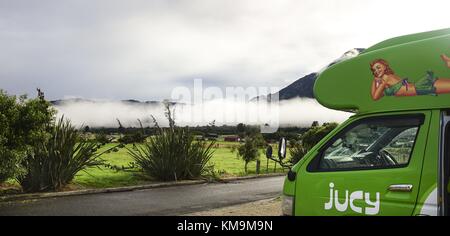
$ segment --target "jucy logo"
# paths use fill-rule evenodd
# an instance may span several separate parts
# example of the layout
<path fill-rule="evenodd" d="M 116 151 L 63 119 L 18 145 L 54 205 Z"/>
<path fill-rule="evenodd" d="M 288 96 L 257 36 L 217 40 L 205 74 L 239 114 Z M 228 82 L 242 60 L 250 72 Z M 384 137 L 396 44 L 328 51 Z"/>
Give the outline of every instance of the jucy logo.
<path fill-rule="evenodd" d="M 340 199 L 344 199 L 344 202 L 342 204 L 339 200 L 339 191 L 334 189 L 334 183 L 329 183 L 330 191 L 329 189 L 330 197 L 329 202 L 325 203 L 324 206 L 325 210 L 331 210 L 334 206 L 338 212 L 343 212 L 347 211 L 349 204 L 351 210 L 358 213 L 363 213 L 363 207 L 355 206 L 354 201 L 357 200 L 365 200 L 365 202 L 368 206 L 364 207 L 364 214 L 369 215 L 375 215 L 379 213 L 380 205 L 380 193 L 376 192 L 376 201 L 371 201 L 370 197 L 370 193 L 362 191 L 362 190 L 355 191 L 350 194 L 348 190 L 345 190 L 345 197 Z"/>

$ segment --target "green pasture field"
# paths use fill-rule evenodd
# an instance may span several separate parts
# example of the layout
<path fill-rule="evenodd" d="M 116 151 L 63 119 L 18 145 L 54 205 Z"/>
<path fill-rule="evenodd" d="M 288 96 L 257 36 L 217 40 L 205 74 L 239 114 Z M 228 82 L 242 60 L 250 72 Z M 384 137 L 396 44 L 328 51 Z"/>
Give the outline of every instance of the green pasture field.
<path fill-rule="evenodd" d="M 142 175 L 136 168 L 121 170 L 116 169 L 123 167 L 128 168 L 133 161 L 126 148 L 121 148 L 116 152 L 112 152 L 105 154 L 101 157 L 108 164 L 116 167 L 115 170 L 104 166 L 91 168 L 78 173 L 74 180 L 74 184 L 86 188 L 99 188 L 125 186 L 147 183 L 152 180 Z M 214 147 L 214 153 L 210 163 L 214 165 L 215 170 L 221 177 L 236 176 L 242 176 L 246 175 L 244 168 L 244 163 L 241 159 L 237 158 L 236 154 L 231 151 L 232 147 L 239 144 L 236 142 L 231 142 L 217 141 Z M 283 172 L 284 170 L 277 164 L 275 168 L 275 162 L 269 160 L 269 166 L 267 171 L 267 159 L 262 148 L 260 158 L 261 162 L 260 173 L 264 173 Z M 256 162 L 252 162 L 248 164 L 248 174 L 251 175 L 256 173 Z M 118 144 L 106 144 L 100 151 L 103 151 L 112 148 Z M 277 150 L 274 146 L 274 156 Z M 132 145 L 127 145 L 128 148 L 132 148 Z"/>

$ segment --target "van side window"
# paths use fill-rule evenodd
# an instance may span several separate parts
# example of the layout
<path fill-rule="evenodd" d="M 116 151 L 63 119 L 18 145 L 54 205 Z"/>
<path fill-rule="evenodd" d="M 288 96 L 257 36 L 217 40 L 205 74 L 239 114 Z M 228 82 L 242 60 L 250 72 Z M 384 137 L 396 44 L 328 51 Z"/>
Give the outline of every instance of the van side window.
<path fill-rule="evenodd" d="M 404 120 L 396 118 L 392 120 L 388 119 L 363 121 L 337 136 L 323 151 L 319 163 L 319 170 L 365 169 L 378 168 L 389 168 L 406 166 L 409 162 L 419 128 L 420 122 L 416 120 Z"/>

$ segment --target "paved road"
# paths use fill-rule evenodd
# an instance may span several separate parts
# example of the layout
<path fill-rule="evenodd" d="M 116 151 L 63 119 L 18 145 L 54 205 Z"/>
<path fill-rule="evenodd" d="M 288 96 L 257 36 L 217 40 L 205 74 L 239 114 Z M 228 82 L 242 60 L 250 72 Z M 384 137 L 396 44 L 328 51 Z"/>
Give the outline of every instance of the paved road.
<path fill-rule="evenodd" d="M 178 215 L 201 211 L 243 203 L 275 197 L 281 194 L 284 177 L 259 178 L 255 179 L 243 180 L 227 183 L 217 183 L 182 186 L 150 189 L 127 192 L 98 194 L 64 197 L 46 199 L 11 202 L 6 202 L 0 203 L 0 215 Z"/>

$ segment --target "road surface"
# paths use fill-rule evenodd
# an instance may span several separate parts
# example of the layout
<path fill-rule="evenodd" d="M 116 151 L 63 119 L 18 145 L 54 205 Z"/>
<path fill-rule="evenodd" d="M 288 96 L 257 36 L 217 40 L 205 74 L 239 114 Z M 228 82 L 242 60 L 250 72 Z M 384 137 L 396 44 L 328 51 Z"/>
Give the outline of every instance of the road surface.
<path fill-rule="evenodd" d="M 212 183 L 141 190 L 127 192 L 109 193 L 51 198 L 47 199 L 31 200 L 12 202 L 0 202 L 0 215 L 111 215 L 180 215 L 234 205 L 254 201 L 276 197 L 281 194 L 283 184 L 284 176 L 261 178 L 235 181 L 228 183 Z"/>

